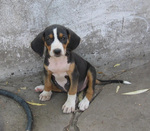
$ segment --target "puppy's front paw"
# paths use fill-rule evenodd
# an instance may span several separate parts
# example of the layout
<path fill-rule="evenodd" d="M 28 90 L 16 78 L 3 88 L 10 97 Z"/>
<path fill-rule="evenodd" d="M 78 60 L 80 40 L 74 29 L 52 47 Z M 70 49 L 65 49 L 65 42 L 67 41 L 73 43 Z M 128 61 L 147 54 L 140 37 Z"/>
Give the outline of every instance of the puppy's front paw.
<path fill-rule="evenodd" d="M 44 101 L 49 100 L 51 98 L 52 92 L 51 91 L 47 92 L 49 91 L 43 91 L 39 96 L 39 100 Z"/>
<path fill-rule="evenodd" d="M 44 85 L 38 85 L 40 86 L 36 86 L 35 89 L 36 92 L 42 92 L 44 89 Z"/>
<path fill-rule="evenodd" d="M 67 100 L 63 106 L 62 107 L 63 113 L 70 113 L 75 111 L 75 104 L 76 98 L 76 94 L 74 95 L 69 95 L 68 93 L 68 97 Z"/>
<path fill-rule="evenodd" d="M 75 102 L 66 101 L 64 105 L 62 107 L 63 113 L 70 113 L 75 111 Z"/>
<path fill-rule="evenodd" d="M 84 98 L 81 102 L 80 102 L 78 106 L 81 111 L 82 111 L 86 110 L 89 106 L 89 102 L 90 103 L 88 99 L 85 97 Z"/>

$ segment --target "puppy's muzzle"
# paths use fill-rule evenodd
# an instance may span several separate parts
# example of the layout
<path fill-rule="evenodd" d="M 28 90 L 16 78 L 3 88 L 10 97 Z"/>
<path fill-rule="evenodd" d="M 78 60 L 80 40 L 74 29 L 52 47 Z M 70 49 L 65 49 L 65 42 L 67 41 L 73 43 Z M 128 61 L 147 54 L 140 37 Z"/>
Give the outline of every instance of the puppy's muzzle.
<path fill-rule="evenodd" d="M 53 50 L 55 56 L 58 57 L 61 55 L 61 49 L 57 49 Z"/>

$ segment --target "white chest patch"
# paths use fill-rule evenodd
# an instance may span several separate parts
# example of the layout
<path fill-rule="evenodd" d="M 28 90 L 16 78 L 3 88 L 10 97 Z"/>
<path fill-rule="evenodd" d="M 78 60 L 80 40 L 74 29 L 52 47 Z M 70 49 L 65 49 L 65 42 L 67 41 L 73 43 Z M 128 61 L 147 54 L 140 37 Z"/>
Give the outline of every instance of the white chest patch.
<path fill-rule="evenodd" d="M 64 77 L 68 74 L 66 73 L 69 69 L 70 64 L 68 64 L 67 59 L 67 57 L 66 56 L 62 56 L 60 57 L 50 57 L 49 62 L 49 63 L 48 69 L 52 72 L 53 72 L 54 77 L 55 75 L 55 79 L 60 86 L 64 88 L 64 86 L 67 82 L 67 79 Z"/>
<path fill-rule="evenodd" d="M 67 57 L 65 56 L 61 56 L 59 57 L 50 57 L 49 62 L 49 64 L 48 68 L 51 72 L 56 73 L 62 73 L 68 71 L 69 69 L 70 64 L 68 64 L 67 59 Z"/>
<path fill-rule="evenodd" d="M 64 77 L 68 74 L 65 72 L 63 73 L 56 73 L 52 74 L 55 76 L 55 79 L 60 86 L 64 88 L 65 91 L 66 89 L 64 87 L 67 82 L 67 79 Z"/>

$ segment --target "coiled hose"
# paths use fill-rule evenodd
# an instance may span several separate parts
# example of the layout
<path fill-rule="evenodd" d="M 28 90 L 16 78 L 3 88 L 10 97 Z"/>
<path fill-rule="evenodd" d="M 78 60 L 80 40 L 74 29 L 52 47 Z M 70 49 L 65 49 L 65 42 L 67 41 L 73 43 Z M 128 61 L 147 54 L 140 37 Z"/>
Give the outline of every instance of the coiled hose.
<path fill-rule="evenodd" d="M 1 89 L 0 90 L 0 95 L 6 96 L 14 100 L 20 104 L 24 109 L 26 113 L 27 117 L 27 122 L 26 131 L 31 131 L 32 127 L 33 117 L 32 118 L 32 113 L 29 106 L 28 105 L 25 100 L 24 100 L 20 97 L 15 94 L 14 94 L 11 92 Z"/>

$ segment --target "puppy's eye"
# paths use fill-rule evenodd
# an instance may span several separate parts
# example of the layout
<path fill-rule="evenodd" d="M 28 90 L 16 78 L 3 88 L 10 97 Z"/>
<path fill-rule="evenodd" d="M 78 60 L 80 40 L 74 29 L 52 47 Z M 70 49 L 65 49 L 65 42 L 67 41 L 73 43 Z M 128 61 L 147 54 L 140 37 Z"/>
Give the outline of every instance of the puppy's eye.
<path fill-rule="evenodd" d="M 66 38 L 67 37 L 63 36 L 59 39 L 62 40 L 66 40 Z"/>
<path fill-rule="evenodd" d="M 45 37 L 45 40 L 49 40 L 50 38 L 49 37 Z"/>
<path fill-rule="evenodd" d="M 54 38 L 50 38 L 49 36 L 44 39 L 47 41 L 52 41 L 53 39 Z"/>

